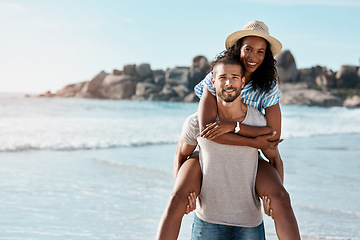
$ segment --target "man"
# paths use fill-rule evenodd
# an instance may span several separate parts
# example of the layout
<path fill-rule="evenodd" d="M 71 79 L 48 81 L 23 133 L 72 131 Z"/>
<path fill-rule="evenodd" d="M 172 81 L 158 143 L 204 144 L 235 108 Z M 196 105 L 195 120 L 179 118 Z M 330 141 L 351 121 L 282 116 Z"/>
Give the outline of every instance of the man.
<path fill-rule="evenodd" d="M 200 183 L 198 172 L 202 174 L 202 181 L 201 192 L 197 200 L 197 205 L 193 228 L 192 239 L 265 239 L 259 200 L 255 192 L 255 182 L 258 160 L 257 144 L 248 144 L 253 147 L 239 146 L 220 144 L 200 137 L 197 114 L 193 114 L 185 121 L 181 138 L 179 142 L 174 161 L 174 177 L 178 179 L 177 173 L 186 165 L 191 167 L 192 171 L 188 171 L 190 175 L 179 175 Z M 213 66 L 214 75 L 212 82 L 217 91 L 218 118 L 222 121 L 236 121 L 244 124 L 258 126 L 266 126 L 265 117 L 257 110 L 242 103 L 240 99 L 240 93 L 245 81 L 242 77 L 242 68 L 239 60 L 227 55 L 221 55 L 215 62 Z M 189 186 L 178 186 L 176 181 L 173 194 L 170 199 L 168 207 L 164 214 L 158 230 L 157 239 L 173 239 L 174 232 L 178 232 L 180 221 L 170 216 L 182 217 L 183 212 L 178 206 L 183 204 L 183 196 L 178 195 L 179 192 L 187 192 L 180 189 Z M 195 149 L 199 145 L 200 164 L 188 164 L 189 161 L 198 162 L 193 158 L 187 159 Z M 185 164 L 180 169 L 180 165 L 186 160 Z M 201 166 L 201 170 L 195 169 Z M 199 185 L 194 189 L 200 189 Z"/>

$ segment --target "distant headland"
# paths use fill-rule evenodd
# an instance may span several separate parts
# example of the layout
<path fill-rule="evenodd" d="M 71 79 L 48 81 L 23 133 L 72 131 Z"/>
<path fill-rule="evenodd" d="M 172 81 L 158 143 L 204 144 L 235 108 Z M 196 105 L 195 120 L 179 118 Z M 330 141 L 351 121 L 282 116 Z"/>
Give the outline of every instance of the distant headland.
<path fill-rule="evenodd" d="M 152 70 L 150 64 L 146 63 L 135 65 L 125 65 L 122 70 L 114 69 L 112 73 L 107 73 L 102 71 L 88 81 L 71 84 L 66 86 L 55 93 L 48 92 L 38 95 L 41 97 L 68 97 L 87 98 L 110 99 L 124 99 L 158 101 L 172 101 L 195 102 L 199 100 L 193 90 L 194 86 L 204 78 L 210 69 L 210 64 L 204 56 L 198 56 L 194 58 L 190 67 L 176 67 L 165 70 Z M 285 50 L 276 56 L 280 90 L 282 94 L 281 104 L 286 105 L 291 104 L 328 107 L 335 106 L 343 106 L 353 108 L 360 108 L 360 70 L 359 66 L 353 66 L 349 65 L 343 66 L 336 72 L 321 66 L 316 66 L 304 69 L 298 69 L 293 56 L 289 50 Z"/>

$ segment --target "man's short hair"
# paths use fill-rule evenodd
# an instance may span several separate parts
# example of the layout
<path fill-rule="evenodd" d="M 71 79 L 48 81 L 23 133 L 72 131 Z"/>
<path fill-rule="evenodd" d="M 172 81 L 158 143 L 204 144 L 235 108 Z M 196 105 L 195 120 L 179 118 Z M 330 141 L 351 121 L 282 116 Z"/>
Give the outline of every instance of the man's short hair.
<path fill-rule="evenodd" d="M 239 65 L 241 68 L 241 73 L 240 71 L 241 76 L 243 76 L 244 68 L 242 63 L 239 58 L 237 58 L 232 55 L 227 51 L 224 51 L 222 52 L 216 56 L 216 58 L 212 63 L 212 68 L 211 68 L 214 73 L 214 67 L 220 64 L 233 65 Z"/>

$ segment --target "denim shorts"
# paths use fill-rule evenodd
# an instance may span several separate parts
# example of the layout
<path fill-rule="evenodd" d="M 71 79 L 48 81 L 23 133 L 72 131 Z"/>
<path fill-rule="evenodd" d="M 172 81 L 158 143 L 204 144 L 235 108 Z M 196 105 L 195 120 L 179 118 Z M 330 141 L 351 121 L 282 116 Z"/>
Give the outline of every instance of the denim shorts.
<path fill-rule="evenodd" d="M 256 227 L 243 227 L 224 225 L 209 223 L 204 221 L 199 218 L 195 215 L 194 220 L 192 228 L 192 232 L 191 239 L 194 240 L 265 240 L 265 232 L 263 223 Z"/>

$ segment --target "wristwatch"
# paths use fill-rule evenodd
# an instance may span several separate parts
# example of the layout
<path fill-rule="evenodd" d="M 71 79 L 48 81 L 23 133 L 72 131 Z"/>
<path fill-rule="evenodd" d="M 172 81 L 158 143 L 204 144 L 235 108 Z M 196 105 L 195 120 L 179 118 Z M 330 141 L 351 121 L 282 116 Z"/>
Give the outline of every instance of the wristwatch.
<path fill-rule="evenodd" d="M 233 132 L 238 133 L 240 130 L 240 123 L 237 121 L 235 129 L 235 131 Z"/>

